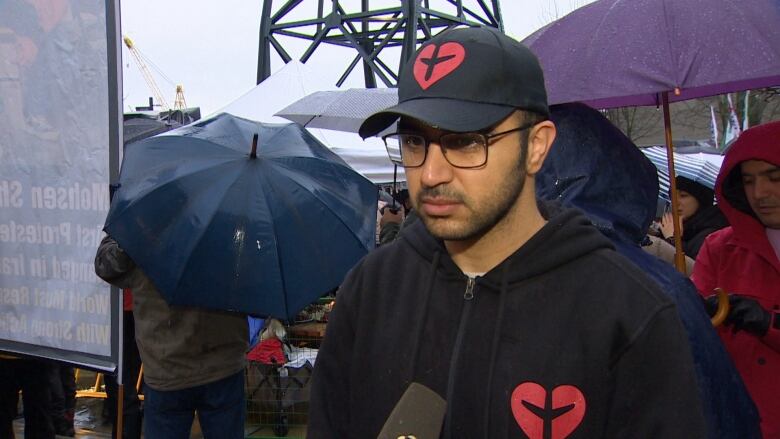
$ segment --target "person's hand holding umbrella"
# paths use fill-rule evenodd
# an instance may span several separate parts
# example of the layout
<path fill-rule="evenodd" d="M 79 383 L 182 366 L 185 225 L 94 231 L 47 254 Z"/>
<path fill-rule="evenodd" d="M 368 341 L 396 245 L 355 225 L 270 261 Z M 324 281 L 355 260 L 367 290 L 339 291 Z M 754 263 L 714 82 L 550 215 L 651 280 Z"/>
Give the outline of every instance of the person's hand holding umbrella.
<path fill-rule="evenodd" d="M 727 315 L 722 325 L 732 327 L 732 332 L 744 331 L 758 337 L 762 337 L 767 334 L 772 320 L 772 314 L 767 310 L 756 300 L 747 296 L 738 294 L 729 294 L 728 299 L 729 305 Z M 713 316 L 718 308 L 719 300 L 719 295 L 714 295 L 705 299 L 705 306 L 710 315 Z"/>

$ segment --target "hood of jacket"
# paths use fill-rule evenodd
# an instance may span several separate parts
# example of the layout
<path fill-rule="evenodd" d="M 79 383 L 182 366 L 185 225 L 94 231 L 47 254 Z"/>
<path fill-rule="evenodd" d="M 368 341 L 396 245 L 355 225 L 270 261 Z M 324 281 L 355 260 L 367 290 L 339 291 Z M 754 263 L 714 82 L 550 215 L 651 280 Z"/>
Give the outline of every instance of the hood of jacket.
<path fill-rule="evenodd" d="M 719 206 L 731 225 L 737 239 L 744 242 L 759 242 L 766 239 L 764 226 L 752 212 L 744 192 L 740 163 L 749 160 L 761 160 L 780 166 L 780 120 L 750 128 L 741 134 L 729 149 L 724 159 L 716 184 L 716 196 Z"/>
<path fill-rule="evenodd" d="M 684 221 L 683 240 L 693 238 L 701 232 L 711 233 L 711 232 L 728 226 L 729 225 L 725 217 L 717 205 L 701 206 L 691 217 Z"/>
<path fill-rule="evenodd" d="M 519 297 L 515 285 L 537 276 L 543 275 L 570 264 L 576 266 L 576 261 L 587 254 L 603 249 L 615 249 L 610 241 L 599 232 L 579 210 L 563 208 L 554 203 L 539 202 L 539 209 L 547 223 L 512 254 L 488 272 L 479 276 L 479 284 L 482 290 L 496 294 L 498 303 L 492 335 L 484 338 L 490 347 L 488 355 L 484 360 L 487 390 L 492 386 L 499 346 L 501 324 L 506 314 L 506 303 Z M 427 315 L 433 293 L 434 281 L 437 277 L 461 282 L 467 278 L 449 255 L 443 241 L 431 235 L 421 220 L 402 230 L 399 241 L 407 245 L 424 260 L 430 262 L 429 279 L 423 283 L 429 285 L 423 294 L 423 310 L 421 315 Z M 412 336 L 414 357 L 410 362 L 416 368 L 423 325 L 419 325 L 416 336 Z M 485 430 L 483 437 L 487 437 L 492 404 L 487 399 L 482 414 L 482 424 Z M 452 414 L 449 407 L 444 422 L 444 437 L 453 437 L 450 430 Z M 455 386 L 454 372 L 448 379 L 446 394 L 449 399 Z M 460 356 L 460 345 L 457 341 L 450 361 L 455 364 Z M 457 339 L 461 339 L 459 327 Z"/>
<path fill-rule="evenodd" d="M 610 241 L 600 234 L 579 210 L 561 207 L 558 203 L 539 201 L 540 213 L 549 222 L 528 241 L 500 264 L 481 277 L 488 283 L 497 286 L 504 282 L 511 284 L 539 275 L 600 248 L 614 248 Z M 434 261 L 438 253 L 438 270 L 447 276 L 458 277 L 465 276 L 449 256 L 442 240 L 431 235 L 425 227 L 423 221 L 416 221 L 413 225 L 403 230 L 401 236 L 409 245 L 427 261 Z"/>
<path fill-rule="evenodd" d="M 543 199 L 560 201 L 563 205 L 576 207 L 585 212 L 592 223 L 607 236 L 624 242 L 637 243 L 642 241 L 655 214 L 659 188 L 656 168 L 626 136 L 598 111 L 580 103 L 551 106 L 551 117 L 557 128 L 557 136 L 541 170 L 536 177 L 537 196 Z"/>

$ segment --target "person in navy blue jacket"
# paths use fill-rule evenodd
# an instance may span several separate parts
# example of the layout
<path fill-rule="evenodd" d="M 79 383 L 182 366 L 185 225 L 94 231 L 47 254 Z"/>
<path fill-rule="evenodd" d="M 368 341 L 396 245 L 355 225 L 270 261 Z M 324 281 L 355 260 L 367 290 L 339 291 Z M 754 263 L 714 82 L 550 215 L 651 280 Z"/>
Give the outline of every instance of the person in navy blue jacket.
<path fill-rule="evenodd" d="M 667 263 L 643 251 L 640 245 L 654 216 L 659 189 L 656 169 L 631 141 L 599 112 L 583 104 L 565 104 L 551 107 L 551 117 L 558 129 L 558 134 L 544 165 L 536 178 L 537 195 L 542 199 L 557 200 L 565 206 L 580 208 L 601 232 L 612 241 L 618 251 L 640 267 L 661 285 L 663 291 L 675 302 L 689 340 L 708 429 L 708 439 L 738 439 L 761 438 L 758 413 L 734 365 L 712 326 L 693 283 Z"/>

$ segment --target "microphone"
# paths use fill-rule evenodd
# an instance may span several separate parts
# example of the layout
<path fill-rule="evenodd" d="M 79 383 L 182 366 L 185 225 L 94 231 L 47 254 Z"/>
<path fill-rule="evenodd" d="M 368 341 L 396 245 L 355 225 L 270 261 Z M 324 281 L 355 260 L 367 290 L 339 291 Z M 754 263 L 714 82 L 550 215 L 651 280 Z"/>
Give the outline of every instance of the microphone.
<path fill-rule="evenodd" d="M 434 391 L 420 383 L 412 382 L 402 396 L 387 419 L 379 434 L 377 439 L 439 439 L 447 404 L 445 400 Z"/>

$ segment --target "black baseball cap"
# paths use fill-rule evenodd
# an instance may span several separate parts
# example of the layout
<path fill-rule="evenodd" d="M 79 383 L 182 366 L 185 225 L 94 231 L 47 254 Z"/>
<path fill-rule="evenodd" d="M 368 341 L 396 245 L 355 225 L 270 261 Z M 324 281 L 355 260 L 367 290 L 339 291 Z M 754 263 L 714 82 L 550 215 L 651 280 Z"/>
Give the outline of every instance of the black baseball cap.
<path fill-rule="evenodd" d="M 492 27 L 473 27 L 447 30 L 423 44 L 401 71 L 398 87 L 399 104 L 373 114 L 364 121 L 358 132 L 364 138 L 376 135 L 390 126 L 402 116 L 411 117 L 439 129 L 455 132 L 478 131 L 496 124 L 517 109 L 530 111 L 549 116 L 547 97 L 542 69 L 536 56 L 525 46 Z"/>

